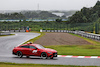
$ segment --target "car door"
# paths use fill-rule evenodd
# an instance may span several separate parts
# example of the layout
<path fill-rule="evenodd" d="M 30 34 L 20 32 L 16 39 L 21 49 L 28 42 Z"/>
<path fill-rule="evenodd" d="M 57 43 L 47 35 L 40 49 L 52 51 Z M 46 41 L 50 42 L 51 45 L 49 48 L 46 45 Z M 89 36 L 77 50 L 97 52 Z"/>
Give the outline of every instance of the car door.
<path fill-rule="evenodd" d="M 29 55 L 30 50 L 29 45 L 24 45 L 26 46 L 21 46 L 21 51 L 23 54 L 24 55 Z"/>
<path fill-rule="evenodd" d="M 37 48 L 33 46 L 30 46 L 30 55 L 35 55 L 36 56 L 38 52 Z"/>

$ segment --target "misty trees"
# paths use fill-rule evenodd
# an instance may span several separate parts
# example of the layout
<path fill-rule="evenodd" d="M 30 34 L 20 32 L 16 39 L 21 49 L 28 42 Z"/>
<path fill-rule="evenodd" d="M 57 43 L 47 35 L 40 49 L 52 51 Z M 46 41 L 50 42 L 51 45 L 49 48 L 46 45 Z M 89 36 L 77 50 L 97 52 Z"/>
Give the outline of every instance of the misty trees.
<path fill-rule="evenodd" d="M 5 20 L 10 19 L 8 20 L 13 19 L 19 20 L 20 19 L 25 19 L 25 16 L 23 14 L 19 13 L 10 13 L 12 14 L 8 13 L 4 13 L 6 14 L 0 14 L 0 18 L 1 20 Z"/>
<path fill-rule="evenodd" d="M 62 21 L 62 19 L 56 19 L 56 23 L 57 22 L 61 23 Z"/>
<path fill-rule="evenodd" d="M 72 23 L 84 23 L 93 22 L 97 20 L 100 16 L 100 1 L 98 1 L 94 7 L 88 8 L 84 7 L 80 10 L 82 11 L 77 11 L 73 16 L 69 18 L 69 22 Z"/>
<path fill-rule="evenodd" d="M 82 12 L 78 11 L 79 12 L 76 12 L 73 16 L 69 18 L 69 21 L 72 23 L 79 23 L 83 22 L 83 16 Z"/>
<path fill-rule="evenodd" d="M 8 20 L 12 19 L 16 20 L 25 19 L 55 19 L 60 17 L 58 16 L 57 16 L 47 11 L 38 11 L 40 12 L 36 11 L 28 11 L 26 12 L 14 13 L 10 13 L 0 14 L 0 19 L 3 20 L 10 19 Z"/>
<path fill-rule="evenodd" d="M 31 10 L 30 12 L 26 12 L 23 14 L 28 20 L 29 18 L 33 19 L 37 18 L 38 19 L 42 19 L 55 18 L 59 18 L 59 16 L 57 16 L 47 11 L 42 11 L 38 12 L 34 11 L 32 12 Z"/>

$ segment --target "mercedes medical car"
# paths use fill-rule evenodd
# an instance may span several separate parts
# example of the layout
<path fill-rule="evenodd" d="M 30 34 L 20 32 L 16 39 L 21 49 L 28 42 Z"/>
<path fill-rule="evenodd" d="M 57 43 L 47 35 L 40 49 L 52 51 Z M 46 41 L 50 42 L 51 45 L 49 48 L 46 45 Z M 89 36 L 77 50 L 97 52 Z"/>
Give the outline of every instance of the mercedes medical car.
<path fill-rule="evenodd" d="M 53 49 L 45 48 L 42 46 L 38 44 L 34 44 L 30 43 L 32 44 L 26 44 L 15 47 L 12 52 L 13 54 L 19 56 L 17 57 L 22 58 L 25 54 L 26 57 L 33 56 L 39 56 L 44 59 L 47 59 L 49 56 L 52 60 L 54 57 L 57 57 L 57 51 Z"/>

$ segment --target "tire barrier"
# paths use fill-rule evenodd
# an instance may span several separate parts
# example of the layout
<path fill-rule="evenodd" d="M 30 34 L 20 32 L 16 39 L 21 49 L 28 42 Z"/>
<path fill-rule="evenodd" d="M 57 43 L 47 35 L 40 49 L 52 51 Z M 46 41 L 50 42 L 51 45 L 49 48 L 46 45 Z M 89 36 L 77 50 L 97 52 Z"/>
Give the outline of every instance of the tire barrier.
<path fill-rule="evenodd" d="M 90 38 L 91 39 L 100 40 L 100 35 L 98 34 L 89 33 L 82 31 L 74 31 L 62 30 L 42 30 L 41 28 L 40 32 L 60 32 L 71 33 L 79 35 L 83 37 Z"/>

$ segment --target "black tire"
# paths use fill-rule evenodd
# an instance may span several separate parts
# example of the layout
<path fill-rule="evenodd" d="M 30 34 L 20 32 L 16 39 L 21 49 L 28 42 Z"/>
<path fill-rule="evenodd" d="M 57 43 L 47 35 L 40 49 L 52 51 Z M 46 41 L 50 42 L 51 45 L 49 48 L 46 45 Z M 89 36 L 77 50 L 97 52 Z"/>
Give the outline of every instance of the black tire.
<path fill-rule="evenodd" d="M 47 55 L 44 51 L 42 54 L 41 52 L 41 58 L 43 59 L 47 59 Z"/>
<path fill-rule="evenodd" d="M 21 58 L 23 57 L 23 55 L 21 51 L 18 51 L 17 54 L 18 57 Z"/>
<path fill-rule="evenodd" d="M 54 59 L 54 57 L 53 57 L 49 59 Z"/>
<path fill-rule="evenodd" d="M 26 56 L 26 58 L 29 58 L 29 56 Z"/>

